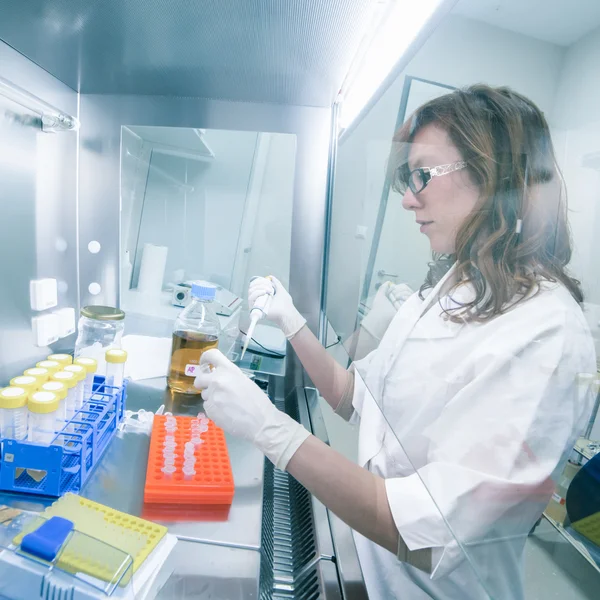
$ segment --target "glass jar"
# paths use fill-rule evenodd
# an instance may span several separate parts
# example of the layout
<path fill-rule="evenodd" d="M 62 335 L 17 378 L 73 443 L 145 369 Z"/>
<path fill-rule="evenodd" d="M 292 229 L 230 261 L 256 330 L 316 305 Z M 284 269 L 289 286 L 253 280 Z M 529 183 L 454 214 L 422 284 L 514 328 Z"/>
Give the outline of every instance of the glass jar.
<path fill-rule="evenodd" d="M 99 306 L 87 306 L 82 309 L 78 327 L 78 335 L 75 346 L 74 358 L 87 357 L 95 359 L 99 365 L 104 365 L 104 355 L 107 349 L 120 346 L 123 333 L 125 313 L 121 310 L 113 307 Z M 98 370 L 103 373 L 103 368 Z"/>

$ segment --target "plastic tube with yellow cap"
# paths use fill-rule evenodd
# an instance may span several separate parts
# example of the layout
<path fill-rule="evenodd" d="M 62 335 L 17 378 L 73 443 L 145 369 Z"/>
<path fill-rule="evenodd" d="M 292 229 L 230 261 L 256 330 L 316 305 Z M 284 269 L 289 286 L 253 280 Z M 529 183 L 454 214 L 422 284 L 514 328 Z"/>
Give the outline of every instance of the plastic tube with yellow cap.
<path fill-rule="evenodd" d="M 40 384 L 37 378 L 30 376 L 21 375 L 14 378 L 10 380 L 10 385 L 14 387 L 22 387 L 29 394 L 39 390 Z"/>
<path fill-rule="evenodd" d="M 127 360 L 127 353 L 125 350 L 117 349 L 111 349 L 106 351 L 105 357 L 106 363 L 106 378 L 105 385 L 121 388 L 123 384 L 124 374 L 124 366 Z"/>
<path fill-rule="evenodd" d="M 87 375 L 87 371 L 85 367 L 78 365 L 68 365 L 64 367 L 63 371 L 73 373 L 77 378 L 77 383 L 75 387 L 75 413 L 82 408 L 84 400 L 84 382 Z"/>
<path fill-rule="evenodd" d="M 52 354 L 47 357 L 48 360 L 55 361 L 64 366 L 69 365 L 73 363 L 73 357 L 68 354 Z"/>
<path fill-rule="evenodd" d="M 31 368 L 24 371 L 23 375 L 35 377 L 37 379 L 40 386 L 44 383 L 50 379 L 51 374 L 48 370 L 43 368 L 35 367 L 36 368 Z"/>
<path fill-rule="evenodd" d="M 52 380 L 43 384 L 40 390 L 55 393 L 59 400 L 59 406 L 56 413 L 56 430 L 61 432 L 68 420 L 67 418 L 66 401 L 68 390 L 67 386 L 61 382 Z"/>
<path fill-rule="evenodd" d="M 43 368 L 47 370 L 51 375 L 56 372 L 63 369 L 62 368 L 61 364 L 57 361 L 48 360 L 44 360 L 37 363 L 36 366 L 38 368 Z"/>
<path fill-rule="evenodd" d="M 28 428 L 28 441 L 50 445 L 56 436 L 56 416 L 59 406 L 59 401 L 58 397 L 55 393 L 47 391 L 39 391 L 33 393 L 28 400 L 27 406 L 29 411 Z"/>
<path fill-rule="evenodd" d="M 76 386 L 78 382 L 77 376 L 73 373 L 63 371 L 59 371 L 52 376 L 52 381 L 63 383 L 67 389 L 67 395 L 65 401 L 65 406 L 66 420 L 68 421 L 72 419 L 75 413 L 76 393 Z"/>
<path fill-rule="evenodd" d="M 12 386 L 0 390 L 0 437 L 9 439 L 22 440 L 27 436 L 27 428 L 28 416 L 27 405 L 28 393 L 25 388 Z"/>
<path fill-rule="evenodd" d="M 92 358 L 84 357 L 80 357 L 75 359 L 73 364 L 81 366 L 85 368 L 87 372 L 86 378 L 84 381 L 84 401 L 87 401 L 92 396 L 94 376 L 97 371 L 98 366 L 96 360 Z"/>

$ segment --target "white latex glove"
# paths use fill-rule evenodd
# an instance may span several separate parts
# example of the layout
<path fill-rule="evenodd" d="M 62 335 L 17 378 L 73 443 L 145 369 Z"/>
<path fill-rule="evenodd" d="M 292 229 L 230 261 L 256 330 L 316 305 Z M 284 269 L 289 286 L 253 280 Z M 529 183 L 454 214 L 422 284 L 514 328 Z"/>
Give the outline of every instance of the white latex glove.
<path fill-rule="evenodd" d="M 290 459 L 310 434 L 303 426 L 275 407 L 268 396 L 236 366 L 231 362 L 219 350 L 213 349 L 201 354 L 200 371 L 195 380 L 195 387 L 202 390 L 205 414 L 227 433 L 240 437 L 252 443 L 265 454 L 277 468 L 285 470 Z"/>
<path fill-rule="evenodd" d="M 415 293 L 407 284 L 394 284 L 390 282 L 388 287 L 386 289 L 386 295 L 397 311 L 407 299 Z"/>
<path fill-rule="evenodd" d="M 273 289 L 276 289 L 269 307 L 266 313 L 267 317 L 278 325 L 288 340 L 291 340 L 306 323 L 306 321 L 295 307 L 292 299 L 290 295 L 280 282 L 273 275 L 267 278 L 261 277 L 254 278 L 250 283 L 248 293 L 248 305 L 251 310 L 257 299 L 264 294 L 272 293 Z"/>
<path fill-rule="evenodd" d="M 368 313 L 361 322 L 361 328 L 371 335 L 378 342 L 382 339 L 383 335 L 399 309 L 402 305 L 413 293 L 410 287 L 405 284 L 394 284 L 388 281 L 382 284 L 376 294 Z"/>

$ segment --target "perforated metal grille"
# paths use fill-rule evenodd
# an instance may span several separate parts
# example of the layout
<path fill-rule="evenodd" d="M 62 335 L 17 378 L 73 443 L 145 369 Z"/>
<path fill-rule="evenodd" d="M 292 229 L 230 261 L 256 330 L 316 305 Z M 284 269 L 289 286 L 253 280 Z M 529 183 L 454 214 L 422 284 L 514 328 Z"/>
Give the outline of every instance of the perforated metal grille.
<path fill-rule="evenodd" d="M 264 102 L 318 106 L 331 106 L 366 27 L 370 0 L 29 0 L 1 0 L 0 5 L 0 38 L 74 89 L 84 93 L 166 95 L 200 97 L 248 102 Z"/>
<path fill-rule="evenodd" d="M 310 494 L 295 480 L 287 473 L 275 469 L 269 461 L 265 461 L 261 571 L 260 592 L 261 600 L 276 599 L 289 599 L 314 600 L 323 596 L 317 565 L 318 553 Z M 297 407 L 290 402 L 286 412 L 298 420 Z M 286 410 L 284 401 L 275 401 L 276 406 L 281 410 Z"/>

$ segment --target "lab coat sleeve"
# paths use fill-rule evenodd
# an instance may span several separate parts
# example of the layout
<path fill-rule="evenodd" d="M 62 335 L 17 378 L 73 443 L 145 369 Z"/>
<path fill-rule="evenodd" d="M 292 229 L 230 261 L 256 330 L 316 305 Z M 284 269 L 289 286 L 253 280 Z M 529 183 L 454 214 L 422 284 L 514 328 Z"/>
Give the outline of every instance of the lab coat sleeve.
<path fill-rule="evenodd" d="M 354 372 L 349 370 L 347 373 L 347 379 L 345 387 L 340 400 L 334 412 L 344 420 L 349 421 L 354 413 L 352 402 L 354 394 L 354 381 L 355 377 Z"/>
<path fill-rule="evenodd" d="M 579 372 L 595 372 L 594 350 L 588 333 L 578 319 L 570 319 L 568 313 L 525 325 L 517 319 L 513 330 L 505 331 L 501 339 L 484 339 L 471 357 L 466 357 L 461 369 L 448 378 L 448 400 L 438 419 L 424 432 L 429 449 L 427 462 L 408 477 L 386 479 L 388 500 L 397 529 L 410 551 L 432 547 L 433 577 L 441 577 L 454 569 L 465 558 L 460 545 L 465 548 L 475 569 L 490 570 L 491 545 L 518 539 L 522 542 L 543 511 L 554 489 L 554 481 L 590 410 L 591 390 L 581 390 L 577 384 Z"/>
<path fill-rule="evenodd" d="M 366 384 L 363 378 L 367 372 L 376 351 L 375 349 L 362 359 L 352 363 L 349 370 L 353 375 L 353 382 L 354 384 L 351 399 L 353 411 L 348 419 L 351 424 L 356 424 L 359 422 L 366 394 L 370 394 Z"/>

